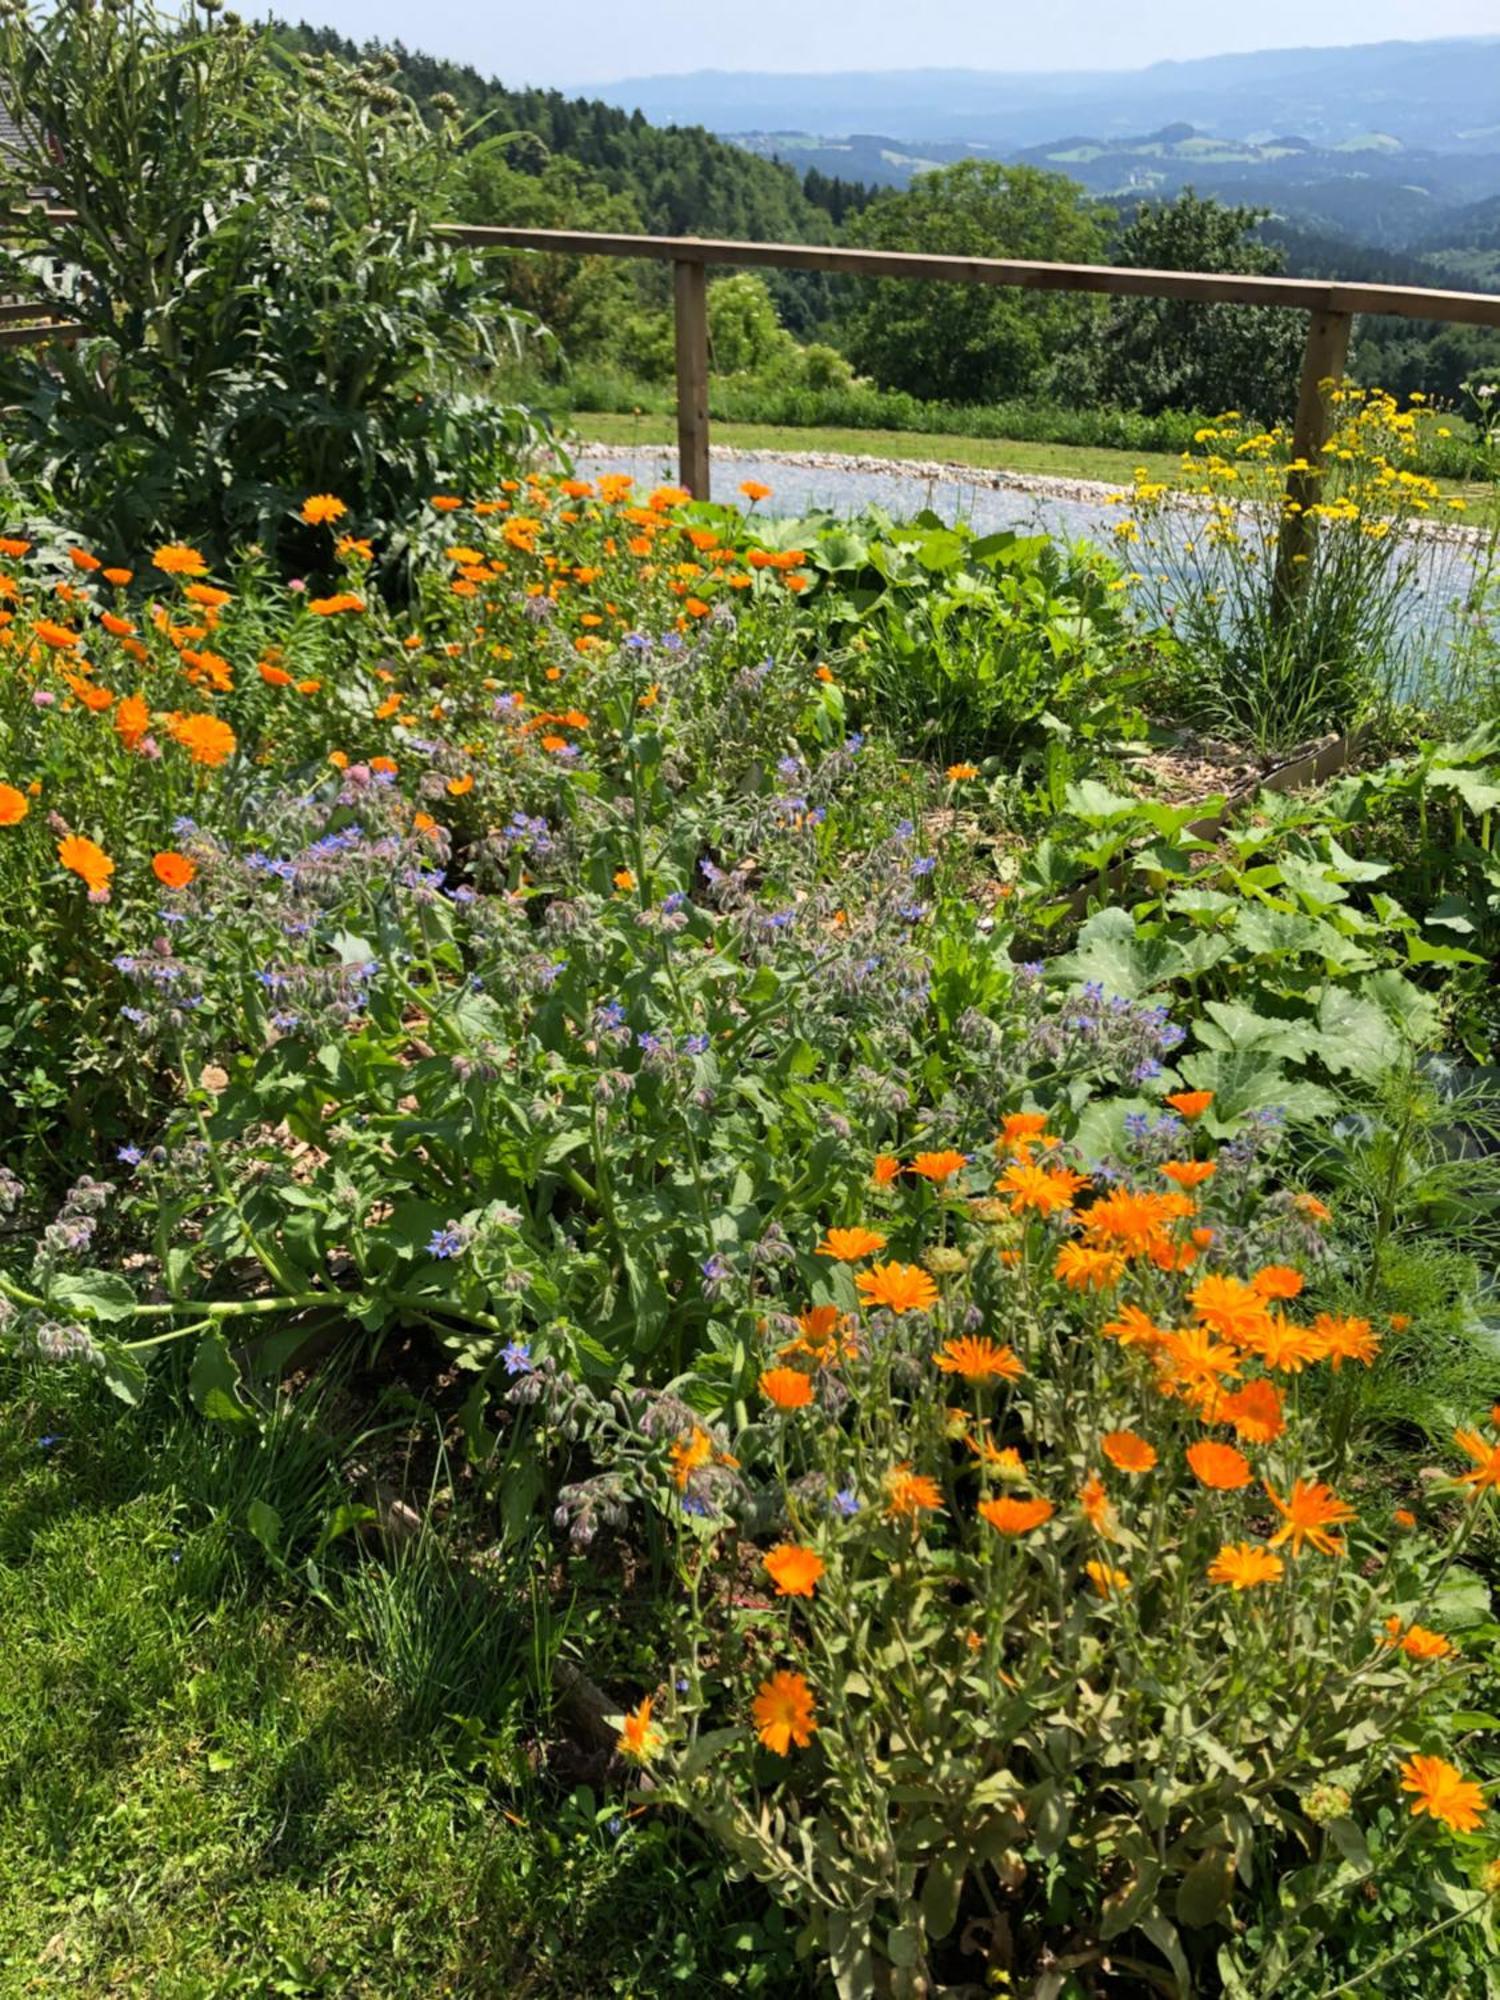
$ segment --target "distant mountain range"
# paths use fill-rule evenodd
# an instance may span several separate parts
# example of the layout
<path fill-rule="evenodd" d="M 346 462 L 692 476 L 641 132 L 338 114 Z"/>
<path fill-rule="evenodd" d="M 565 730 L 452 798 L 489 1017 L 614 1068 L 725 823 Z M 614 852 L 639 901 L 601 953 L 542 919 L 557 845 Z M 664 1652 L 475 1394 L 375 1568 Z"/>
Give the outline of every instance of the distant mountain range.
<path fill-rule="evenodd" d="M 1500 40 L 1497 36 L 1235 54 L 1115 72 L 1004 73 L 953 69 L 805 74 L 713 71 L 627 79 L 589 92 L 628 110 L 640 109 L 653 123 L 700 123 L 722 133 L 891 133 L 914 154 L 924 150 L 915 141 L 984 145 L 1011 154 L 1077 131 L 1116 139 L 1187 121 L 1200 130 L 1263 142 L 1294 133 L 1323 148 L 1381 133 L 1411 148 L 1448 152 L 1500 152 Z"/>
<path fill-rule="evenodd" d="M 1183 187 L 1264 207 L 1310 226 L 1386 247 L 1448 245 L 1456 218 L 1458 248 L 1470 244 L 1463 213 L 1500 193 L 1500 36 L 1232 55 L 1121 72 L 1014 74 L 936 70 L 798 75 L 713 72 L 627 80 L 601 89 L 605 100 L 661 122 L 701 123 L 758 155 L 868 185 L 904 185 L 916 174 L 969 155 L 1026 161 L 1067 174 L 1105 199 L 1168 197 Z"/>

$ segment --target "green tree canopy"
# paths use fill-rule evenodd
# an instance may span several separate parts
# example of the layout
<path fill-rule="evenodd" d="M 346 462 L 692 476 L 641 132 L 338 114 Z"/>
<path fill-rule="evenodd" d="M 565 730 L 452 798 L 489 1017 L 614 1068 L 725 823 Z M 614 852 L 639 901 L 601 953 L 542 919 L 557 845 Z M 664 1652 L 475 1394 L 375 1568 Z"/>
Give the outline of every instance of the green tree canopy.
<path fill-rule="evenodd" d="M 1218 412 L 1236 407 L 1267 421 L 1290 414 L 1294 407 L 1305 329 L 1301 313 L 1274 308 L 1143 298 L 1115 299 L 1096 331 L 1091 370 L 1094 391 L 1106 401 L 1152 414 L 1171 408 Z M 1170 202 L 1141 204 L 1115 245 L 1112 262 L 1127 267 L 1269 275 L 1284 270 L 1282 251 L 1254 233 L 1268 211 L 1222 204 L 1188 189 Z"/>
<path fill-rule="evenodd" d="M 856 367 L 882 384 L 918 395 L 958 401 L 997 399 L 1036 389 L 1052 361 L 1076 347 L 1096 309 L 1091 301 L 1062 293 L 1027 293 L 983 286 L 860 280 L 843 324 L 845 348 Z M 1013 257 L 1069 262 L 1099 261 L 1103 253 L 1103 234 L 1085 190 L 1065 177 L 1031 167 L 967 160 L 921 175 L 908 189 L 881 195 L 848 224 L 850 241 L 867 247 L 968 256 Z"/>

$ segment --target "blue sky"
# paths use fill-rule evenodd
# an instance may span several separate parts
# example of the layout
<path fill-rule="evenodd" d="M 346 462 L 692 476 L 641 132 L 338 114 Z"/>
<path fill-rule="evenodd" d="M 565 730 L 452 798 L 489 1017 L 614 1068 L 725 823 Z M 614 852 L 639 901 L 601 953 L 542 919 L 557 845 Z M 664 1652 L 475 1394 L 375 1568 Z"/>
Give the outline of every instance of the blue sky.
<path fill-rule="evenodd" d="M 336 28 L 353 38 L 401 39 L 432 54 L 463 60 L 512 84 L 582 85 L 620 77 L 711 68 L 795 71 L 866 68 L 966 67 L 996 70 L 1116 68 L 1237 50 L 1500 33 L 1500 8 L 1494 0 L 1325 0 L 1314 10 L 1303 0 L 1263 0 L 1234 9 L 1197 0 L 998 0 L 856 0 L 819 6 L 804 0 L 755 0 L 749 6 L 726 6 L 709 0 L 554 0 L 552 5 L 488 7 L 467 0 L 427 0 L 415 10 L 408 0 L 284 0 L 274 11 Z"/>

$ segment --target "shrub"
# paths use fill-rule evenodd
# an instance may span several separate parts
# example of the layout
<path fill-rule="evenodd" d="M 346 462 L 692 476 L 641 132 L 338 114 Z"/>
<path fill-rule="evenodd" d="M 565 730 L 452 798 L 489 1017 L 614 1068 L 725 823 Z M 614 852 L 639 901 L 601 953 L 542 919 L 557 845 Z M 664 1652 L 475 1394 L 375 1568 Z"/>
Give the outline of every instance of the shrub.
<path fill-rule="evenodd" d="M 81 531 L 120 554 L 190 521 L 212 555 L 254 538 L 302 566 L 312 548 L 291 509 L 304 493 L 339 489 L 400 560 L 397 527 L 430 492 L 467 476 L 496 476 L 534 432 L 522 412 L 455 400 L 446 392 L 458 369 L 494 360 L 497 334 L 513 340 L 522 321 L 502 314 L 474 261 L 439 237 L 457 171 L 451 124 L 430 130 L 388 80 L 386 59 L 349 69 L 330 58 L 289 64 L 266 37 L 229 17 L 216 27 L 191 14 L 185 24 L 132 0 L 121 6 L 64 6 L 39 15 L 9 9 L 0 28 L 0 54 L 22 140 L 3 157 L 7 190 L 51 184 L 58 208 L 30 207 L 3 264 L 9 285 L 40 298 L 83 329 L 77 346 L 15 351 L 6 368 L 7 400 L 19 405 L 9 441 L 10 470 Z"/>

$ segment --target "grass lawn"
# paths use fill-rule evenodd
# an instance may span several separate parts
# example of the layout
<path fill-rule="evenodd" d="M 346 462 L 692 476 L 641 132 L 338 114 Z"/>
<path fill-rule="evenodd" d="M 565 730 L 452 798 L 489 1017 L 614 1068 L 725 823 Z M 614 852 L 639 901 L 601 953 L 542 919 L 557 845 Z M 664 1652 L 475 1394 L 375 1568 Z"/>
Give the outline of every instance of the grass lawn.
<path fill-rule="evenodd" d="M 452 1597 L 381 1577 L 322 1609 L 303 1587 L 276 1575 L 242 1525 L 247 1497 L 268 1475 L 251 1462 L 267 1448 L 192 1416 L 143 1418 L 53 1374 L 28 1379 L 8 1367 L 0 1396 L 0 1995 L 150 1996 L 150 2000 L 224 2000 L 224 1996 L 526 1996 L 531 2000 L 799 1989 L 787 1946 L 741 1918 L 754 1901 L 727 1887 L 673 1823 L 580 1788 L 570 1792 L 534 1780 L 524 1754 L 503 1635 L 479 1648 L 454 1645 Z M 274 1491 L 303 1473 L 282 1442 Z M 465 1732 L 444 1710 L 472 1718 Z"/>
<path fill-rule="evenodd" d="M 901 431 L 742 424 L 714 420 L 710 427 L 711 442 L 748 452 L 789 451 L 847 454 L 959 464 L 977 468 L 1129 486 L 1137 467 L 1175 487 L 1182 483 L 1180 455 L 1172 452 L 1132 452 L 1106 448 Z M 586 441 L 629 446 L 655 444 L 669 445 L 668 457 L 675 463 L 674 421 L 669 416 L 574 411 L 561 420 L 565 428 Z M 1491 527 L 1500 522 L 1500 506 L 1492 487 L 1446 480 L 1439 483 L 1444 494 L 1462 496 L 1470 503 L 1469 525 Z"/>

